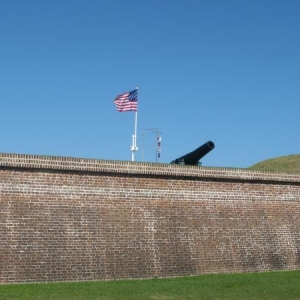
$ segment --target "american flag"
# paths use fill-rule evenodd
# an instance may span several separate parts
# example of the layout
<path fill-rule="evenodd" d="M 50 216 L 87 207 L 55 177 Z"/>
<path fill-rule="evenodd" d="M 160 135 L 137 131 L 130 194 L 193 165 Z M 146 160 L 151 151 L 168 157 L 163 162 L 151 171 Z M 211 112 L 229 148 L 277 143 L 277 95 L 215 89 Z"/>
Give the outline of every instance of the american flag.
<path fill-rule="evenodd" d="M 118 111 L 121 112 L 133 111 L 137 111 L 137 89 L 134 90 L 129 92 L 122 93 L 124 94 L 119 95 L 115 98 L 114 102 Z"/>

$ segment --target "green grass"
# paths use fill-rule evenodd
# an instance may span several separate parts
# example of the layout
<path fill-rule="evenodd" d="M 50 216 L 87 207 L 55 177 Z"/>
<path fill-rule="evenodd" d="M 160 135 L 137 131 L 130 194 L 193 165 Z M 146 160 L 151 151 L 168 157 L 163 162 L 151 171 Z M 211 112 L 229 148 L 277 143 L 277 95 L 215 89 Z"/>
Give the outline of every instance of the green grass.
<path fill-rule="evenodd" d="M 289 156 L 284 156 L 276 158 L 268 159 L 264 161 L 258 163 L 248 168 L 254 170 L 272 171 L 279 172 L 296 173 L 300 173 L 300 155 L 291 155 Z"/>
<path fill-rule="evenodd" d="M 169 300 L 173 299 L 178 300 L 191 299 L 266 299 L 300 299 L 300 271 L 292 271 L 257 273 L 205 275 L 201 276 L 180 278 L 164 279 L 113 281 L 82 282 L 72 283 L 25 284 L 4 285 L 0 286 L 0 300 L 33 300 L 38 299 L 71 300 L 95 300 L 103 299 L 107 300 L 116 299 L 124 300 L 128 299 L 133 300 Z"/>

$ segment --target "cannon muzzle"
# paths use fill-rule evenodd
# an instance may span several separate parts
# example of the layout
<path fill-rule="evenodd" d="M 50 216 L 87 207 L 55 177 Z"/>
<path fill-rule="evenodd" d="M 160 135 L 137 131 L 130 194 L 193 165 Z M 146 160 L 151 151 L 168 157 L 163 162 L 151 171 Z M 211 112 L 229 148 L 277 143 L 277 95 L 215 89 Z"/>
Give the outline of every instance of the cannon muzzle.
<path fill-rule="evenodd" d="M 194 165 L 198 165 L 201 158 L 202 158 L 212 150 L 213 150 L 215 146 L 213 142 L 211 141 L 209 141 L 204 144 L 193 151 L 172 161 L 171 164 L 175 164 Z"/>

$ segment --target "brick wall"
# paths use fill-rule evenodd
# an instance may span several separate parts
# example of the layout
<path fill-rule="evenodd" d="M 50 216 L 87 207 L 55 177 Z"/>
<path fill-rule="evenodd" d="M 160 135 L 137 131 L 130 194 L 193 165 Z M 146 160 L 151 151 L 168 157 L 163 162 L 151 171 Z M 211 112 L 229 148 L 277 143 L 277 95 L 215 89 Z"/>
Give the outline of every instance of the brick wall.
<path fill-rule="evenodd" d="M 0 154 L 0 283 L 56 281 L 98 280 L 112 279 L 165 277 L 216 273 L 300 269 L 300 174 L 286 174 L 248 171 L 240 169 L 212 168 L 131 162 L 8 154 Z"/>

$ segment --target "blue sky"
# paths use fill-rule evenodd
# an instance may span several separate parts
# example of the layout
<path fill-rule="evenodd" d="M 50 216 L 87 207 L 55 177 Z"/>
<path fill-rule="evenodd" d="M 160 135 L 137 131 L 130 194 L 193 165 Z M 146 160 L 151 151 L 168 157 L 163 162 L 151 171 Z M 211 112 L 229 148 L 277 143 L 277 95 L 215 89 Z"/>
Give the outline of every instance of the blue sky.
<path fill-rule="evenodd" d="M 139 87 L 137 141 L 139 149 L 135 156 L 136 161 L 155 162 L 156 133 L 142 129 L 157 128 L 162 134 L 162 149 L 160 162 L 167 163 L 193 150 L 210 139 L 217 147 L 202 159 L 202 164 L 206 166 L 243 168 L 268 158 L 300 153 L 300 0 L 253 0 L 249 1 L 233 0 L 192 1 L 164 0 L 143 1 L 139 0 L 67 0 L 53 1 L 31 0 L 1 1 L 0 8 L 0 85 L 1 119 L 0 152 L 12 153 L 78 157 L 115 160 L 131 160 L 130 148 L 134 129 L 134 112 L 121 113 L 116 111 L 113 100 L 119 94 Z"/>

